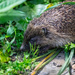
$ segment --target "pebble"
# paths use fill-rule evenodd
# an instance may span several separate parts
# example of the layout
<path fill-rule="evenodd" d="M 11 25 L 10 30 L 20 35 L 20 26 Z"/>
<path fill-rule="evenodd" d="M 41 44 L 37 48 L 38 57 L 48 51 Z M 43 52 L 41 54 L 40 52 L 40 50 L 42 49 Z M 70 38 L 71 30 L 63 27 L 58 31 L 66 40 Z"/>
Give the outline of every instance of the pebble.
<path fill-rule="evenodd" d="M 53 62 L 53 65 L 56 66 L 56 64 L 57 63 Z"/>
<path fill-rule="evenodd" d="M 57 67 L 62 67 L 62 65 L 58 64 Z"/>

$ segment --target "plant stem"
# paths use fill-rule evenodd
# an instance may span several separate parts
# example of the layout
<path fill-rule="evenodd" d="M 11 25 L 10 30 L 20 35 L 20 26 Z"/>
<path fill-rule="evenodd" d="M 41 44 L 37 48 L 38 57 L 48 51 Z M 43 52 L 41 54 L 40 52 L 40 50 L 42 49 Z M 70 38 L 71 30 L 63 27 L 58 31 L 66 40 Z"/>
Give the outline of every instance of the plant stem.
<path fill-rule="evenodd" d="M 37 70 L 38 70 L 44 66 L 51 61 L 59 54 L 61 50 L 59 50 L 59 51 L 55 53 L 56 54 L 52 56 L 54 57 L 52 57 L 41 65 Z"/>
<path fill-rule="evenodd" d="M 69 73 L 69 75 L 72 75 L 71 71 L 71 67 L 70 62 L 67 68 Z M 65 52 L 65 62 L 67 60 L 69 56 L 69 52 Z"/>
<path fill-rule="evenodd" d="M 61 69 L 59 71 L 57 75 L 61 75 L 63 72 L 67 67 L 69 65 L 72 58 L 74 54 L 74 49 L 72 49 L 68 58 L 65 62 Z"/>
<path fill-rule="evenodd" d="M 45 54 L 33 59 L 33 61 L 41 58 L 47 55 L 56 50 L 57 49 L 54 49 Z"/>
<path fill-rule="evenodd" d="M 43 60 L 47 60 L 46 62 L 43 63 L 42 61 L 42 64 L 40 66 L 34 69 L 31 75 L 35 75 L 40 68 L 41 68 L 51 61 L 58 55 L 61 50 L 57 51 L 59 52 L 55 52 L 55 51 L 48 55 L 48 56 Z M 56 54 L 52 57 L 50 56 L 54 55 L 52 54 Z M 50 59 L 48 60 L 46 59 L 50 58 L 48 57 L 51 57 Z M 40 63 L 39 62 L 39 64 L 40 64 Z"/>

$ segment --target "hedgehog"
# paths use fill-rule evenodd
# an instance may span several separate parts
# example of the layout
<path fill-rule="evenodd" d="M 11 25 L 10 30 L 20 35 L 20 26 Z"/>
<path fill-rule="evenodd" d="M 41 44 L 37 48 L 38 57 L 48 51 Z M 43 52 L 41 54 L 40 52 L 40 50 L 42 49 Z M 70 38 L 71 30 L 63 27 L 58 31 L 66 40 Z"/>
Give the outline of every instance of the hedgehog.
<path fill-rule="evenodd" d="M 75 41 L 75 5 L 66 5 L 63 4 L 59 5 L 59 6 L 52 9 L 48 10 L 41 14 L 41 16 L 37 18 L 34 18 L 28 25 L 27 29 L 24 34 L 24 39 L 20 49 L 24 51 L 27 50 L 31 49 L 30 48 L 29 42 L 30 43 L 34 45 L 36 42 L 36 47 L 39 46 L 39 50 L 42 52 L 46 51 L 52 48 L 57 48 L 65 45 L 66 44 L 70 43 Z"/>

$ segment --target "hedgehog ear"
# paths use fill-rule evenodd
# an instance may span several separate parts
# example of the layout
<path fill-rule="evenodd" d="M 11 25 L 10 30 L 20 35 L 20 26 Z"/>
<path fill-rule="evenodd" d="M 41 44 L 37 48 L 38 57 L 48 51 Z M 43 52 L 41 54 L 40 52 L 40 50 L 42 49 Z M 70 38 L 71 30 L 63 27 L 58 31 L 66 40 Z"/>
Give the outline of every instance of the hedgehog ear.
<path fill-rule="evenodd" d="M 45 35 L 48 33 L 48 32 L 47 28 L 44 28 L 43 26 L 42 31 Z"/>

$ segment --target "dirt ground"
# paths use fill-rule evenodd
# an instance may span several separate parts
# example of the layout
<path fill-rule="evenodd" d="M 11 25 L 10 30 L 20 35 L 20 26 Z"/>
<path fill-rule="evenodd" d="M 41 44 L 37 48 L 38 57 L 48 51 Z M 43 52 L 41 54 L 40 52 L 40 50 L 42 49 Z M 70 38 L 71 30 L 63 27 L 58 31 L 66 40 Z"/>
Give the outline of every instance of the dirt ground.
<path fill-rule="evenodd" d="M 46 65 L 45 65 L 43 69 L 39 71 L 39 73 L 35 75 L 57 75 L 57 74 L 64 63 L 65 62 L 64 59 L 65 61 L 64 53 L 62 51 L 59 55 L 58 53 L 58 56 L 51 61 L 51 62 Z M 70 75 L 75 75 L 75 56 L 74 56 L 71 62 L 71 70 L 72 74 Z M 61 74 L 64 75 L 69 75 L 67 69 Z"/>

